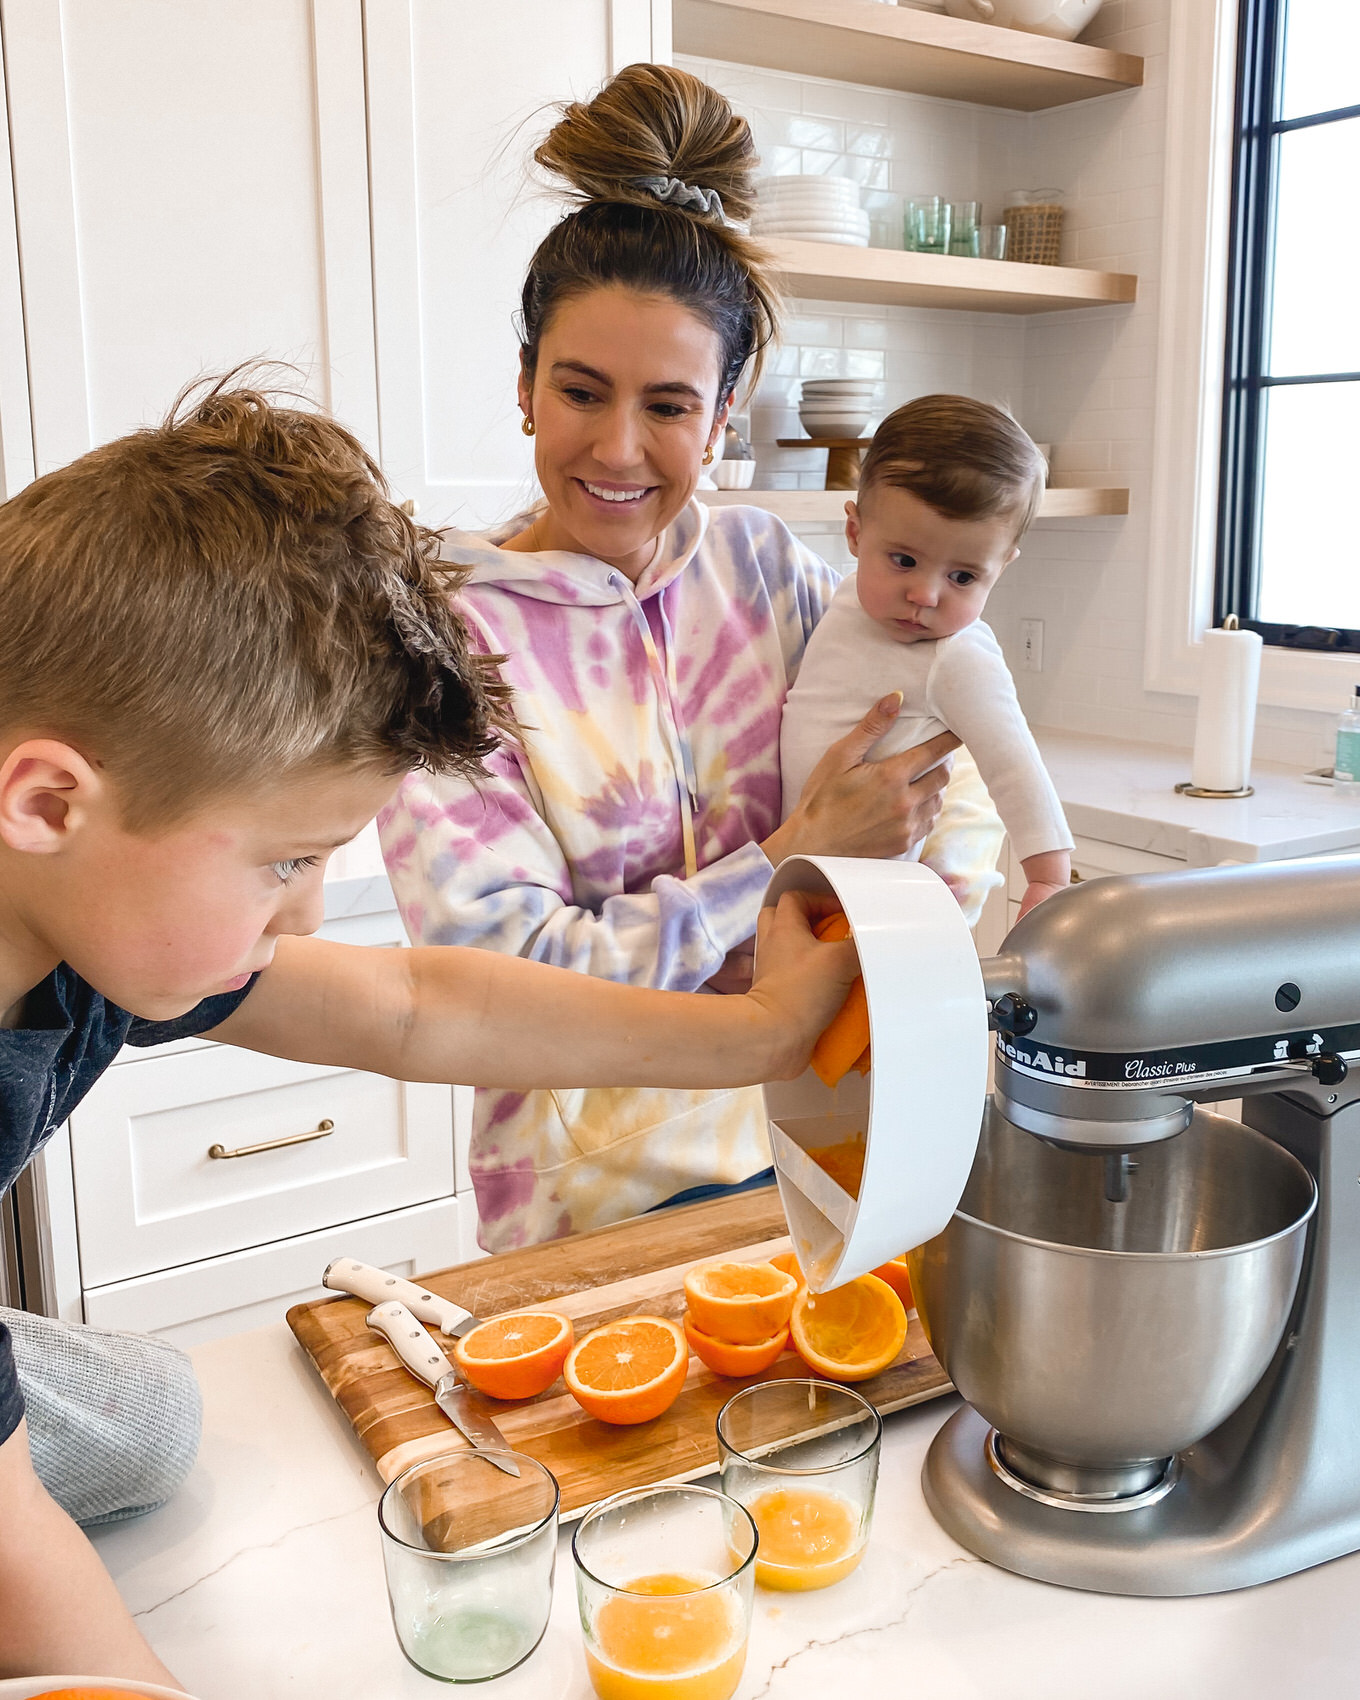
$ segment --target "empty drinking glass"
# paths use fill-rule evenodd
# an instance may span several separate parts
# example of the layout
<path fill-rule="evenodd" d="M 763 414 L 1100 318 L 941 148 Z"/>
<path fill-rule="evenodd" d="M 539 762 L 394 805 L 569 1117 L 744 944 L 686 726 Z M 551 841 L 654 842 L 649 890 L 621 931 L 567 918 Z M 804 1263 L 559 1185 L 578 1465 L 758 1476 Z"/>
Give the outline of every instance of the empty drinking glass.
<path fill-rule="evenodd" d="M 996 260 L 1005 260 L 1007 252 L 1007 226 L 1003 224 L 986 224 L 979 227 L 979 238 L 978 253 L 981 258 Z"/>
<path fill-rule="evenodd" d="M 551 1604 L 557 1538 L 558 1486 L 553 1474 L 530 1457 L 510 1453 L 519 1469 L 518 1479 L 501 1472 L 482 1452 L 469 1450 L 447 1453 L 413 1465 L 394 1478 L 381 1497 L 378 1511 L 390 1604 L 396 1636 L 407 1659 L 422 1673 L 448 1681 L 476 1682 L 504 1674 L 526 1659 L 544 1635 Z"/>
<path fill-rule="evenodd" d="M 980 219 L 981 207 L 978 201 L 950 203 L 950 217 L 949 254 L 976 258 L 980 251 Z"/>
<path fill-rule="evenodd" d="M 937 195 L 909 199 L 904 219 L 904 247 L 909 251 L 944 254 L 948 252 L 950 236 L 950 205 L 943 197 Z"/>

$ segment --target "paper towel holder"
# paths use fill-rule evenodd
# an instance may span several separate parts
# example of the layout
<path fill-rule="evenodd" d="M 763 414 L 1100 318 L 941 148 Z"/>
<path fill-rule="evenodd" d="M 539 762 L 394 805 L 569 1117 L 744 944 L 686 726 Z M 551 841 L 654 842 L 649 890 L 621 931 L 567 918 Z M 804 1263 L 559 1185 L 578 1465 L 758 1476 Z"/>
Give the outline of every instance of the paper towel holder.
<path fill-rule="evenodd" d="M 1206 799 L 1243 799 L 1253 796 L 1255 789 L 1250 783 L 1240 788 L 1227 790 L 1198 787 L 1191 780 L 1176 783 L 1173 791 L 1177 794 Z M 1240 629 L 1240 622 L 1236 613 L 1228 613 L 1222 623 L 1222 630 L 1235 631 Z"/>

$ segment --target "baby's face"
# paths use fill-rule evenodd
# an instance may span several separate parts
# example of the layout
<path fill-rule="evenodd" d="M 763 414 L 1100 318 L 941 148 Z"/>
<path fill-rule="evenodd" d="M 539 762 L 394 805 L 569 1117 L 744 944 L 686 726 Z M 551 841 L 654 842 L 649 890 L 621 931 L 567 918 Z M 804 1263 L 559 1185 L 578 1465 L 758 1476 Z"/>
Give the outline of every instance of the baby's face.
<path fill-rule="evenodd" d="M 847 503 L 847 540 L 858 562 L 857 591 L 860 607 L 902 644 L 947 637 L 979 619 L 988 596 L 1004 568 L 1017 554 L 1014 514 L 979 520 L 959 520 L 943 515 L 907 490 L 880 484 L 864 494 L 860 504 Z"/>

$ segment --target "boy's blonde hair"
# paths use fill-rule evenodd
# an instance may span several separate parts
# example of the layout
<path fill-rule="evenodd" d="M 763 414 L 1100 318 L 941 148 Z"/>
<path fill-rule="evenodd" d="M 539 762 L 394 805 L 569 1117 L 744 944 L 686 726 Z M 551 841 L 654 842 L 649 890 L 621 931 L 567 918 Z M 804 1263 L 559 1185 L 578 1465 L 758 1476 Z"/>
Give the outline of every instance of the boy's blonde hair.
<path fill-rule="evenodd" d="M 449 596 L 463 577 L 437 565 L 437 540 L 393 505 L 382 473 L 354 437 L 326 415 L 277 404 L 237 373 L 184 391 L 163 423 L 112 442 L 33 482 L 0 509 L 0 734 L 58 737 L 104 768 L 117 786 L 125 823 L 133 831 L 155 830 L 184 817 L 210 797 L 247 792 L 306 766 L 369 766 L 396 776 L 410 769 L 475 773 L 505 718 L 506 691 L 491 659 L 473 654 Z"/>
<path fill-rule="evenodd" d="M 877 484 L 905 489 L 947 517 L 978 521 L 1014 513 L 1017 542 L 1035 517 L 1045 486 L 1048 468 L 1034 443 L 1008 412 L 962 395 L 936 394 L 918 398 L 883 419 L 864 458 L 859 487 L 859 502 Z"/>

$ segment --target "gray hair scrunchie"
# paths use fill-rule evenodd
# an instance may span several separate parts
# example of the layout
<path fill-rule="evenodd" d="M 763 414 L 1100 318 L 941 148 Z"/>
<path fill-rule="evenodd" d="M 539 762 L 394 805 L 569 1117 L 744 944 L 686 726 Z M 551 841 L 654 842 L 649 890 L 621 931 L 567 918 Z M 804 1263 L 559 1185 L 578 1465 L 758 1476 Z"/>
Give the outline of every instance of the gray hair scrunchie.
<path fill-rule="evenodd" d="M 699 186 L 687 184 L 678 178 L 658 176 L 637 179 L 637 184 L 663 203 L 698 212 L 715 219 L 727 226 L 734 227 L 734 221 L 727 219 L 719 193 L 715 190 L 706 190 Z"/>

